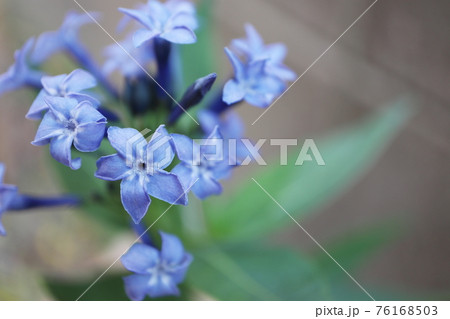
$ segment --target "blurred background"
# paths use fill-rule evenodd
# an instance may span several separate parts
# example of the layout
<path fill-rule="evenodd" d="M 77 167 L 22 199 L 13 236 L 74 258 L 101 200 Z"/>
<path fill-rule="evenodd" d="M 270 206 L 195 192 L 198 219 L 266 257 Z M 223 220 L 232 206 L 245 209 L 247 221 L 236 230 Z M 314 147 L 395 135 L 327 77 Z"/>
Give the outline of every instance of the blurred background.
<path fill-rule="evenodd" d="M 325 247 L 346 234 L 378 222 L 396 223 L 396 238 L 372 255 L 354 275 L 363 286 L 380 285 L 401 292 L 449 295 L 450 227 L 450 55 L 450 3 L 445 0 L 420 1 L 379 0 L 286 95 L 255 124 L 251 125 L 261 113 L 260 109 L 246 106 L 239 109 L 247 126 L 247 136 L 251 138 L 279 138 L 318 139 L 346 126 L 356 123 L 398 96 L 409 95 L 414 97 L 418 108 L 416 113 L 373 167 L 338 198 L 326 203 L 312 215 L 302 220 L 302 225 Z M 51 295 L 41 286 L 42 274 L 62 277 L 85 278 L 100 272 L 126 248 L 126 235 L 104 244 L 105 235 L 85 216 L 73 209 L 4 216 L 3 220 L 9 234 L 6 238 L 0 238 L 0 299 L 52 299 Z M 243 25 L 249 21 L 258 29 L 267 42 L 283 42 L 290 48 L 286 64 L 300 74 L 373 2 L 364 0 L 331 1 L 327 0 L 216 0 L 214 11 L 214 43 L 222 81 L 232 71 L 222 49 L 233 39 L 245 36 Z M 32 98 L 32 94 L 24 90 L 2 96 L 0 108 L 0 160 L 7 165 L 6 182 L 18 185 L 23 192 L 39 194 L 57 194 L 61 192 L 58 178 L 48 163 L 47 150 L 30 145 L 36 130 L 36 123 L 23 119 Z M 79 10 L 73 0 L 0 0 L 0 72 L 4 72 L 13 61 L 13 53 L 29 37 L 58 28 L 68 10 Z M 87 10 L 103 12 L 102 25 L 112 33 L 120 17 L 117 7 L 131 7 L 137 2 L 128 0 L 78 0 Z M 286 230 L 274 237 L 274 241 L 309 251 L 316 249 L 315 244 L 293 223 Z M 112 42 L 96 25 L 83 27 L 82 38 L 101 63 L 101 49 Z M 241 179 L 251 179 L 253 170 L 244 168 L 228 185 L 228 190 Z M 263 151 L 267 158 L 278 158 L 277 148 L 266 147 Z M 55 61 L 65 67 L 64 60 Z"/>

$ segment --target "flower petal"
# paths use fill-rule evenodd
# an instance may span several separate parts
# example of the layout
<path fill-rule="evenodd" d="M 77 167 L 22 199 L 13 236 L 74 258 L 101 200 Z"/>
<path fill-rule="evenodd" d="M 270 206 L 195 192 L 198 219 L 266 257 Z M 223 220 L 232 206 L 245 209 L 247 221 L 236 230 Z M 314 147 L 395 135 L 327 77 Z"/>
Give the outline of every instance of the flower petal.
<path fill-rule="evenodd" d="M 154 197 L 166 202 L 170 204 L 179 205 L 187 205 L 188 201 L 187 195 L 184 188 L 182 184 L 178 178 L 175 174 L 163 171 L 159 171 L 150 176 L 148 181 L 146 185 L 146 189 L 149 194 Z"/>
<path fill-rule="evenodd" d="M 60 87 L 63 83 L 64 80 L 67 76 L 67 74 L 60 74 L 62 75 L 52 76 L 43 76 L 41 80 L 43 87 L 47 92 L 48 94 L 53 96 L 57 96 Z"/>
<path fill-rule="evenodd" d="M 172 169 L 171 173 L 177 175 L 182 185 L 185 190 L 189 190 L 196 177 L 193 173 L 191 166 L 187 165 L 183 163 L 180 163 Z"/>
<path fill-rule="evenodd" d="M 71 114 L 71 118 L 75 119 L 78 124 L 81 125 L 92 123 L 106 123 L 106 118 L 95 108 L 93 106 L 90 102 L 86 101 L 80 103 L 72 110 Z"/>
<path fill-rule="evenodd" d="M 108 156 L 102 157 L 97 161 L 97 170 L 95 174 L 97 178 L 109 181 L 115 181 L 120 180 L 126 177 L 130 169 L 126 165 L 124 159 L 117 154 Z"/>
<path fill-rule="evenodd" d="M 127 270 L 140 274 L 149 274 L 149 270 L 157 266 L 160 261 L 160 254 L 158 250 L 150 246 L 141 243 L 137 243 L 132 246 L 121 258 L 121 262 Z"/>
<path fill-rule="evenodd" d="M 192 191 L 198 198 L 203 200 L 212 195 L 217 195 L 221 194 L 222 190 L 222 186 L 215 180 L 209 176 L 201 175 L 197 181 L 197 182 L 193 184 L 192 189 Z"/>
<path fill-rule="evenodd" d="M 81 159 L 79 158 L 72 160 L 71 157 L 71 148 L 73 140 L 73 137 L 69 135 L 61 135 L 52 139 L 50 143 L 50 152 L 53 158 L 59 162 L 69 167 L 74 170 L 80 169 L 81 165 Z"/>
<path fill-rule="evenodd" d="M 41 146 L 50 143 L 50 139 L 56 137 L 60 135 L 64 132 L 64 125 L 60 122 L 57 119 L 53 112 L 47 112 L 44 117 L 38 129 L 34 141 L 31 143 L 36 146 Z"/>
<path fill-rule="evenodd" d="M 147 164 L 159 170 L 164 169 L 171 164 L 173 160 L 175 155 L 173 143 L 172 138 L 167 131 L 163 125 L 158 127 L 158 128 L 152 136 L 152 137 L 146 148 Z"/>
<path fill-rule="evenodd" d="M 197 38 L 194 32 L 188 28 L 186 27 L 176 27 L 172 29 L 164 32 L 159 36 L 173 43 L 184 44 L 191 44 L 196 42 Z"/>
<path fill-rule="evenodd" d="M 100 146 L 103 139 L 105 135 L 106 125 L 106 121 L 102 121 L 104 122 L 94 123 L 85 124 L 78 127 L 76 135 L 74 141 L 74 145 L 76 149 L 82 152 L 93 152 L 97 150 Z"/>
<path fill-rule="evenodd" d="M 148 288 L 148 283 L 151 277 L 148 275 L 131 275 L 123 278 L 125 287 L 125 291 L 127 295 L 131 300 L 136 301 L 140 301 L 144 300 L 147 293 Z"/>
<path fill-rule="evenodd" d="M 225 51 L 234 69 L 235 73 L 235 78 L 239 81 L 243 79 L 244 79 L 245 75 L 244 66 L 242 62 L 239 59 L 232 51 L 227 48 L 225 48 Z"/>
<path fill-rule="evenodd" d="M 195 144 L 193 140 L 188 137 L 184 135 L 178 134 L 171 134 L 174 143 L 178 158 L 183 162 L 187 163 L 192 164 L 193 162 L 194 151 L 199 151 L 199 145 Z"/>
<path fill-rule="evenodd" d="M 96 79 L 89 73 L 81 69 L 76 69 L 67 76 L 64 80 L 64 85 L 68 93 L 69 92 L 80 92 L 87 89 L 95 87 L 97 83 Z"/>
<path fill-rule="evenodd" d="M 48 94 L 45 90 L 41 90 L 33 102 L 26 116 L 27 119 L 36 120 L 40 120 L 43 116 L 43 112 L 48 110 L 48 106 L 44 99 Z"/>
<path fill-rule="evenodd" d="M 60 40 L 60 35 L 58 31 L 50 31 L 42 34 L 37 38 L 35 47 L 31 56 L 31 60 L 33 64 L 41 64 L 51 56 L 58 51 L 64 49 L 64 42 Z"/>
<path fill-rule="evenodd" d="M 252 24 L 246 23 L 245 28 L 247 36 L 250 46 L 253 50 L 260 50 L 264 48 L 264 41 L 260 35 Z"/>
<path fill-rule="evenodd" d="M 131 17 L 139 22 L 148 28 L 151 29 L 153 28 L 153 24 L 152 22 L 146 14 L 137 10 L 123 8 L 119 8 L 118 10 L 123 13 Z"/>
<path fill-rule="evenodd" d="M 125 209 L 132 218 L 135 223 L 138 224 L 146 214 L 151 201 L 146 191 L 144 183 L 138 174 L 133 174 L 122 180 L 121 185 L 121 200 L 123 205 Z"/>
<path fill-rule="evenodd" d="M 66 97 L 77 100 L 79 103 L 87 101 L 88 102 L 92 104 L 92 107 L 96 108 L 101 104 L 99 100 L 91 96 L 91 95 L 79 93 L 71 93 L 66 95 L 68 96 Z"/>
<path fill-rule="evenodd" d="M 178 296 L 180 292 L 173 279 L 170 275 L 164 274 L 159 275 L 154 275 L 150 280 L 151 284 L 148 288 L 148 293 L 151 298 L 156 298 L 173 295 Z"/>
<path fill-rule="evenodd" d="M 162 239 L 161 254 L 161 259 L 170 265 L 176 265 L 180 263 L 183 259 L 185 253 L 183 245 L 181 241 L 177 236 L 166 233 L 160 231 L 160 235 Z"/>
<path fill-rule="evenodd" d="M 234 104 L 243 100 L 244 98 L 246 93 L 243 87 L 236 81 L 232 79 L 227 82 L 224 87 L 223 94 L 223 101 L 229 105 Z"/>
<path fill-rule="evenodd" d="M 68 98 L 60 97 L 48 96 L 44 98 L 44 99 L 47 104 L 52 112 L 55 116 L 55 117 L 61 121 L 68 120 L 71 118 L 71 111 L 79 104 L 76 100 Z"/>
<path fill-rule="evenodd" d="M 136 48 L 138 48 L 144 44 L 146 42 L 152 39 L 158 35 L 159 35 L 159 32 L 157 31 L 153 31 L 146 29 L 140 29 L 136 31 L 133 36 L 133 43 Z"/>
<path fill-rule="evenodd" d="M 140 132 L 134 129 L 126 128 L 110 127 L 107 132 L 108 134 L 108 138 L 113 148 L 117 150 L 122 157 L 131 159 L 137 154 L 135 153 L 147 145 L 147 142 Z"/>

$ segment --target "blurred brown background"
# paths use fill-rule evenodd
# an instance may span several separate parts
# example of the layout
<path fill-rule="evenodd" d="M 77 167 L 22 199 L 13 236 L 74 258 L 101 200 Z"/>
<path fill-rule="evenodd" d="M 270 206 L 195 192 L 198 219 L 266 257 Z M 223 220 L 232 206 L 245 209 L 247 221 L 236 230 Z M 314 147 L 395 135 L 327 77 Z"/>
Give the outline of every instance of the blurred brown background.
<path fill-rule="evenodd" d="M 380 220 L 395 217 L 402 221 L 406 230 L 400 239 L 375 256 L 363 272 L 355 275 L 361 283 L 378 283 L 412 292 L 435 290 L 449 291 L 450 237 L 450 92 L 450 2 L 443 0 L 380 0 L 256 125 L 250 125 L 262 112 L 257 108 L 245 107 L 240 111 L 248 124 L 248 137 L 295 138 L 318 138 L 333 130 L 352 123 L 370 114 L 372 110 L 401 95 L 411 93 L 417 98 L 419 111 L 372 170 L 344 195 L 302 223 L 318 241 L 324 244 L 352 229 Z M 285 42 L 290 49 L 286 64 L 300 74 L 373 2 L 366 0 L 218 0 L 215 10 L 216 50 L 225 75 L 230 68 L 222 49 L 234 38 L 244 36 L 243 26 L 245 22 L 252 22 L 268 42 Z M 91 252 L 101 249 L 90 244 L 101 235 L 90 230 L 87 222 L 73 211 L 51 212 L 4 218 L 10 236 L 0 239 L 0 287 L 25 280 L 24 286 L 40 282 L 33 270 L 67 273 L 97 261 L 86 260 Z M 31 97 L 24 92 L 9 93 L 1 98 L 0 133 L 0 160 L 8 166 L 6 181 L 19 185 L 23 192 L 58 193 L 57 181 L 45 164 L 44 150 L 29 145 L 35 134 L 36 124 L 24 119 Z M 79 9 L 72 0 L 0 0 L 0 71 L 4 72 L 13 60 L 13 53 L 28 37 L 59 27 L 67 9 Z M 103 26 L 112 33 L 120 16 L 116 7 L 132 7 L 135 1 L 125 0 L 78 0 L 86 9 L 104 12 Z M 101 47 L 112 42 L 96 25 L 84 28 L 83 38 L 101 60 Z M 294 225 L 282 239 L 308 249 L 314 244 Z M 38 289 L 25 292 L 19 287 L 17 293 L 20 298 L 49 298 Z M 26 266 L 27 280 L 13 277 L 10 263 Z M 53 258 L 47 258 L 51 250 Z"/>

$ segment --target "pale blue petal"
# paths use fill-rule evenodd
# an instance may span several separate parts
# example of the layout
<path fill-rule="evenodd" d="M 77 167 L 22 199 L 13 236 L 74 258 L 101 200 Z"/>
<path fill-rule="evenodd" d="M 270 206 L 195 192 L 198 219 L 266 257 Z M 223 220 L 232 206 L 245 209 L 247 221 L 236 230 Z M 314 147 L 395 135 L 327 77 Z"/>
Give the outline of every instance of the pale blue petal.
<path fill-rule="evenodd" d="M 192 189 L 192 191 L 198 198 L 203 200 L 212 195 L 218 195 L 222 193 L 222 186 L 210 176 L 201 175 L 197 181 L 197 182 L 193 184 Z"/>
<path fill-rule="evenodd" d="M 60 33 L 57 31 L 51 31 L 41 34 L 38 38 L 34 50 L 31 57 L 32 64 L 41 64 L 54 54 L 59 51 L 63 50 L 65 48 L 65 44 L 60 37 Z"/>
<path fill-rule="evenodd" d="M 122 180 L 121 185 L 121 200 L 124 207 L 135 223 L 138 224 L 146 214 L 151 201 L 149 196 L 146 191 L 144 183 L 138 174 L 133 174 Z"/>
<path fill-rule="evenodd" d="M 160 34 L 158 31 L 153 31 L 146 29 L 140 29 L 136 31 L 133 36 L 133 43 L 136 48 L 140 47 L 142 45 L 148 41 L 152 39 Z"/>
<path fill-rule="evenodd" d="M 240 60 L 238 58 L 232 51 L 227 48 L 225 48 L 225 51 L 233 67 L 235 74 L 235 78 L 239 81 L 243 80 L 245 76 L 244 66 Z"/>
<path fill-rule="evenodd" d="M 51 76 L 43 76 L 41 80 L 43 87 L 47 92 L 50 95 L 57 96 L 60 86 L 63 84 L 64 80 L 67 76 L 67 74 L 61 74 L 63 75 Z"/>
<path fill-rule="evenodd" d="M 89 73 L 85 71 L 80 69 L 76 69 L 68 75 L 65 79 L 63 84 L 67 91 L 68 92 L 80 92 L 87 89 L 95 87 L 97 83 L 96 79 Z"/>
<path fill-rule="evenodd" d="M 117 150 L 120 155 L 125 158 L 128 156 L 130 158 L 141 148 L 146 146 L 148 144 L 141 133 L 134 129 L 126 128 L 110 127 L 108 130 L 108 138 L 113 148 Z"/>
<path fill-rule="evenodd" d="M 188 201 L 188 197 L 182 184 L 178 178 L 177 175 L 163 171 L 156 172 L 152 175 L 149 175 L 148 181 L 146 187 L 147 192 L 152 196 L 166 202 L 170 204 L 179 205 L 187 205 Z"/>
<path fill-rule="evenodd" d="M 79 126 L 80 125 L 81 125 L 89 123 L 106 123 L 106 118 L 95 108 L 93 106 L 90 102 L 85 101 L 80 103 L 72 110 L 71 114 L 71 118 L 75 119 Z"/>
<path fill-rule="evenodd" d="M 288 52 L 286 45 L 281 43 L 276 43 L 268 45 L 267 45 L 265 49 L 266 49 L 268 57 L 270 58 L 270 62 L 276 64 L 282 63 L 284 59 L 285 59 L 287 55 L 287 50 Z"/>
<path fill-rule="evenodd" d="M 144 275 L 150 273 L 150 269 L 156 267 L 160 261 L 160 254 L 158 250 L 150 246 L 140 243 L 136 243 L 121 257 L 121 261 L 124 267 L 128 270 L 135 273 Z"/>
<path fill-rule="evenodd" d="M 27 119 L 36 120 L 40 120 L 43 116 L 43 112 L 48 110 L 48 106 L 44 99 L 44 97 L 45 97 L 49 96 L 45 90 L 41 90 L 33 102 L 26 116 Z"/>
<path fill-rule="evenodd" d="M 230 105 L 241 101 L 244 99 L 246 93 L 244 88 L 237 82 L 233 79 L 227 82 L 224 87 L 223 94 L 223 101 L 228 104 Z"/>
<path fill-rule="evenodd" d="M 176 27 L 168 31 L 161 33 L 159 36 L 171 42 L 181 44 L 191 44 L 196 42 L 197 40 L 195 33 L 191 30 L 186 27 Z"/>
<path fill-rule="evenodd" d="M 159 170 L 164 169 L 171 164 L 173 160 L 175 155 L 172 138 L 166 130 L 164 125 L 160 125 L 155 132 L 147 146 L 146 155 L 147 153 L 147 164 Z"/>
<path fill-rule="evenodd" d="M 60 136 L 53 138 L 50 143 L 50 152 L 53 158 L 59 162 L 69 167 L 74 170 L 80 169 L 81 165 L 81 159 L 79 158 L 72 160 L 71 157 L 71 147 L 73 140 L 73 136 L 64 135 L 60 135 Z"/>
<path fill-rule="evenodd" d="M 193 163 L 194 149 L 194 147 L 197 153 L 199 150 L 199 146 L 193 142 L 193 140 L 188 137 L 184 135 L 176 134 L 171 134 L 175 147 L 176 152 L 179 159 L 183 162 L 185 162 L 191 164 Z"/>
<path fill-rule="evenodd" d="M 129 167 L 127 167 L 125 160 L 117 154 L 101 157 L 97 162 L 97 170 L 95 174 L 97 178 L 109 181 L 115 181 L 120 180 L 124 178 L 131 173 Z"/>
<path fill-rule="evenodd" d="M 148 287 L 148 283 L 150 280 L 151 276 L 147 275 L 131 275 L 123 278 L 125 287 L 125 291 L 127 295 L 131 300 L 136 301 L 140 301 L 144 300 L 147 293 Z"/>
<path fill-rule="evenodd" d="M 61 121 L 68 120 L 72 118 L 71 111 L 79 104 L 76 100 L 68 98 L 48 96 L 44 98 L 44 99 L 52 113 Z"/>
<path fill-rule="evenodd" d="M 193 175 L 193 172 L 191 166 L 189 166 L 183 163 L 181 163 L 172 169 L 171 173 L 172 173 L 178 176 L 178 178 L 183 186 L 184 190 L 186 191 L 190 190 L 190 188 L 196 177 L 196 176 Z"/>
<path fill-rule="evenodd" d="M 254 50 L 260 50 L 264 48 L 264 41 L 260 35 L 256 30 L 253 25 L 249 24 L 246 24 L 245 27 L 247 35 L 248 40 L 250 45 L 253 49 Z"/>
<path fill-rule="evenodd" d="M 183 245 L 180 239 L 174 235 L 168 234 L 160 231 L 160 235 L 162 240 L 161 253 L 161 259 L 170 265 L 174 265 L 179 264 L 183 260 L 185 253 Z"/>
<path fill-rule="evenodd" d="M 167 276 L 158 276 L 154 285 L 150 285 L 148 288 L 148 294 L 149 294 L 151 298 L 155 298 L 167 296 L 171 295 L 178 296 L 179 294 L 179 290 L 172 278 L 173 277 Z"/>
<path fill-rule="evenodd" d="M 77 100 L 80 103 L 86 101 L 87 101 L 92 104 L 92 106 L 96 108 L 101 104 L 99 100 L 91 96 L 91 95 L 79 93 L 70 93 L 66 95 L 68 96 L 66 97 Z"/>
<path fill-rule="evenodd" d="M 105 135 L 106 126 L 106 122 L 101 122 L 97 123 L 91 123 L 82 125 L 77 128 L 77 133 L 74 140 L 74 145 L 76 149 L 82 152 L 93 152 L 97 150 L 100 146 L 103 139 Z"/>
<path fill-rule="evenodd" d="M 138 21 L 145 26 L 150 29 L 154 28 L 153 27 L 153 23 L 152 22 L 146 14 L 137 10 L 123 8 L 119 8 L 118 10 L 123 13 L 129 16 Z"/>
<path fill-rule="evenodd" d="M 64 131 L 64 124 L 58 121 L 54 114 L 52 112 L 48 112 L 44 117 L 38 129 L 34 141 L 31 143 L 36 146 L 41 146 L 50 143 L 51 138 L 61 135 Z"/>

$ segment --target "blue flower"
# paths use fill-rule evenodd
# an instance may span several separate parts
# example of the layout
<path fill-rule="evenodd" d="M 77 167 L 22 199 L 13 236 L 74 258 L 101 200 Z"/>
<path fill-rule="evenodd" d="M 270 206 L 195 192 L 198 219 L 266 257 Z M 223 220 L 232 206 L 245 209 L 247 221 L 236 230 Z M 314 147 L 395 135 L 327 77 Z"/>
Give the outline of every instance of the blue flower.
<path fill-rule="evenodd" d="M 88 101 L 94 106 L 97 106 L 101 103 L 96 99 L 87 94 L 79 93 L 85 90 L 96 86 L 98 81 L 89 73 L 78 68 L 68 75 L 64 74 L 56 76 L 44 76 L 41 81 L 43 88 L 38 95 L 32 105 L 26 117 L 29 119 L 41 119 L 43 115 L 43 112 L 47 111 L 49 107 L 45 101 L 45 98 L 53 96 L 54 97 L 65 97 L 74 99 L 79 102 Z"/>
<path fill-rule="evenodd" d="M 121 47 L 117 44 L 113 44 L 107 47 L 104 51 L 105 56 L 107 56 L 107 60 L 103 68 L 104 73 L 108 75 L 117 69 L 126 77 L 133 77 L 143 75 L 147 76 L 141 68 L 141 66 L 145 66 L 149 63 L 154 60 L 153 48 L 151 42 L 149 42 L 144 46 L 137 48 L 134 45 L 131 36 L 125 38 L 125 40 L 120 43 Z M 127 53 L 127 52 L 135 59 L 133 61 Z"/>
<path fill-rule="evenodd" d="M 229 80 L 225 85 L 223 93 L 223 101 L 229 105 L 237 103 L 243 100 L 252 105 L 263 108 L 268 107 L 286 88 L 284 81 L 274 76 L 267 73 L 265 69 L 268 59 L 251 61 L 245 64 L 232 52 L 228 48 L 224 48 L 233 66 L 235 73 L 234 79 Z"/>
<path fill-rule="evenodd" d="M 197 26 L 197 22 L 193 5 L 184 1 L 170 1 L 163 3 L 153 0 L 149 0 L 145 8 L 138 10 L 119 8 L 120 11 L 134 19 L 145 27 L 136 31 L 133 37 L 134 46 L 138 47 L 149 40 L 156 38 L 161 38 L 173 43 L 188 44 L 196 42 L 196 37 L 193 31 Z"/>
<path fill-rule="evenodd" d="M 179 296 L 179 290 L 177 286 L 184 280 L 187 270 L 193 259 L 191 255 L 185 251 L 181 242 L 176 236 L 160 232 L 162 243 L 161 251 L 151 246 L 139 243 L 134 245 L 121 257 L 121 261 L 125 268 L 136 274 L 124 277 L 125 291 L 130 299 L 136 301 L 140 301 L 144 299 L 146 295 L 155 298 L 172 295 Z"/>
<path fill-rule="evenodd" d="M 40 81 L 43 74 L 42 72 L 34 70 L 30 67 L 28 59 L 33 47 L 34 42 L 34 38 L 29 38 L 31 39 L 27 40 L 23 47 L 15 52 L 15 63 L 11 66 L 9 68 L 7 72 L 0 75 L 0 96 L 6 92 L 15 90 L 28 85 L 28 86 L 39 87 L 41 86 Z"/>
<path fill-rule="evenodd" d="M 199 199 L 204 199 L 212 195 L 219 195 L 222 191 L 222 186 L 217 181 L 227 176 L 232 167 L 229 164 L 224 151 L 223 139 L 217 127 L 216 127 L 206 140 L 200 145 L 195 142 L 187 136 L 176 134 L 172 134 L 178 157 L 181 162 L 171 171 L 178 176 L 186 189 L 192 189 L 192 191 Z"/>
<path fill-rule="evenodd" d="M 34 64 L 39 64 L 45 61 L 56 53 L 66 50 L 69 50 L 73 47 L 80 45 L 78 37 L 79 30 L 83 25 L 94 22 L 86 13 L 69 12 L 66 16 L 60 28 L 55 31 L 49 31 L 42 34 L 37 38 L 35 49 L 32 55 L 31 59 Z M 93 17 L 98 18 L 100 14 L 96 13 L 90 13 Z"/>
<path fill-rule="evenodd" d="M 71 146 L 74 145 L 76 149 L 82 152 L 93 152 L 99 148 L 105 133 L 106 123 L 106 119 L 102 114 L 98 112 L 90 102 L 86 101 L 79 103 L 76 99 L 56 97 L 48 97 L 44 99 L 50 109 L 45 115 L 38 129 L 35 139 L 32 144 L 38 146 L 46 145 L 50 143 L 50 152 L 54 159 L 63 164 L 75 170 L 81 168 L 81 159 L 79 158 L 72 160 L 71 155 Z"/>
<path fill-rule="evenodd" d="M 172 204 L 187 205 L 187 196 L 177 175 L 163 170 L 170 165 L 174 158 L 173 141 L 162 124 L 155 132 L 149 143 L 137 130 L 129 128 L 122 129 L 117 127 L 109 127 L 108 132 L 108 138 L 111 144 L 119 153 L 101 158 L 97 161 L 97 168 L 96 177 L 104 180 L 113 181 L 121 180 L 121 198 L 123 206 L 136 224 L 140 222 L 145 215 L 151 202 L 149 195 Z"/>
<path fill-rule="evenodd" d="M 249 61 L 267 60 L 265 67 L 266 73 L 277 77 L 284 81 L 291 81 L 295 80 L 297 76 L 296 73 L 283 64 L 283 62 L 287 54 L 287 49 L 285 45 L 281 43 L 277 43 L 265 45 L 264 41 L 260 35 L 251 24 L 248 24 L 244 27 L 246 28 L 247 38 L 243 39 L 236 39 L 232 41 L 232 47 L 238 52 L 245 55 Z"/>
<path fill-rule="evenodd" d="M 241 119 L 237 113 L 233 111 L 229 111 L 224 114 L 220 114 L 207 110 L 203 110 L 198 113 L 198 118 L 201 126 L 205 134 L 208 135 L 212 133 L 217 126 L 224 140 L 224 160 L 230 164 L 230 160 L 236 159 L 232 164 L 238 164 L 244 160 L 250 153 L 242 141 L 244 137 L 244 125 Z"/>
<path fill-rule="evenodd" d="M 1 218 L 4 213 L 9 209 L 9 207 L 17 193 L 17 186 L 3 184 L 3 180 L 5 169 L 3 163 L 0 163 L 0 235 L 5 237 L 6 233 L 6 232 L 1 222 Z"/>

